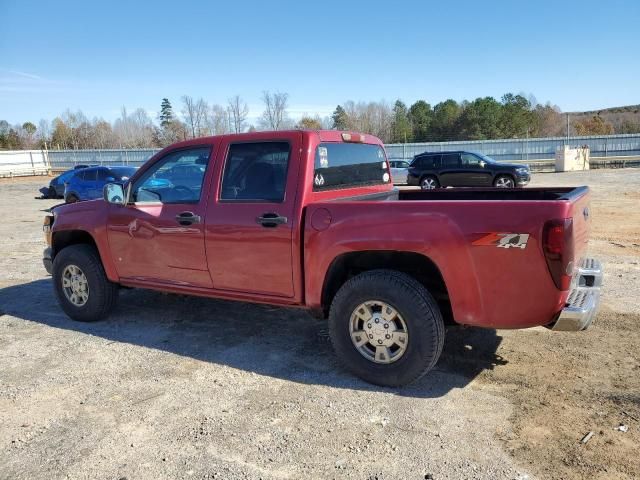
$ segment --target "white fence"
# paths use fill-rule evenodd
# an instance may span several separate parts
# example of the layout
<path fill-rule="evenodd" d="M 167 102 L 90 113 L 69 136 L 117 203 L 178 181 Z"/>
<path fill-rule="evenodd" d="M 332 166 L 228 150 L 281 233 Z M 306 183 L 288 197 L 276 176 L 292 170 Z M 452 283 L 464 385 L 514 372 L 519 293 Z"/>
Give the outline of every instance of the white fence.
<path fill-rule="evenodd" d="M 499 161 L 522 163 L 529 164 L 534 171 L 553 171 L 555 152 L 566 145 L 577 146 L 589 145 L 591 158 L 591 168 L 607 168 L 636 167 L 640 166 L 640 134 L 602 136 L 513 139 L 402 144 L 386 144 L 385 149 L 390 160 L 397 159 L 411 160 L 414 155 L 427 151 L 435 151 L 468 150 L 481 152 Z M 101 150 L 0 151 L 0 177 L 9 176 L 39 175 L 66 170 L 80 164 L 89 165 L 125 165 L 140 166 L 156 153 L 159 149 L 113 149 Z"/>
<path fill-rule="evenodd" d="M 39 150 L 21 150 L 19 151 L 0 151 L 0 177 L 28 176 L 39 175 L 47 175 L 50 170 L 50 166 L 48 158 L 47 151 Z"/>

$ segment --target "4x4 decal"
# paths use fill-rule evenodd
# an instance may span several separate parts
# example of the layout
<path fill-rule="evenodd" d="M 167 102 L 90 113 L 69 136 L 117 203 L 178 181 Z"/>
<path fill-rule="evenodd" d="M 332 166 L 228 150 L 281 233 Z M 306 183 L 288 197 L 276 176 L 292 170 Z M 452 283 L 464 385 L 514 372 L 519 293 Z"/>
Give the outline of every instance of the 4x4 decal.
<path fill-rule="evenodd" d="M 481 237 L 471 244 L 475 246 L 493 246 L 506 249 L 515 248 L 525 249 L 527 245 L 529 234 L 513 233 L 504 233 L 492 232 Z"/>

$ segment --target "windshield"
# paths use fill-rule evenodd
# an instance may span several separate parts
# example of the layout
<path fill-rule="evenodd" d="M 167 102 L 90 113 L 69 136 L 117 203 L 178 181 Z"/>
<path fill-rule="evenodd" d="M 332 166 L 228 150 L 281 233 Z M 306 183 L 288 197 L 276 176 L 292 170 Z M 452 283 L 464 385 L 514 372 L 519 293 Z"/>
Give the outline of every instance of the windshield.
<path fill-rule="evenodd" d="M 488 163 L 498 163 L 493 159 L 481 153 L 475 152 L 474 152 L 474 154 L 482 159 Z"/>
<path fill-rule="evenodd" d="M 386 159 L 383 148 L 379 145 L 355 143 L 321 143 L 316 150 L 315 160 L 314 183 L 313 190 L 318 191 L 390 183 L 390 178 L 388 172 Z"/>
<path fill-rule="evenodd" d="M 137 169 L 134 167 L 115 167 L 109 169 L 113 177 L 118 181 L 128 180 L 135 172 Z"/>

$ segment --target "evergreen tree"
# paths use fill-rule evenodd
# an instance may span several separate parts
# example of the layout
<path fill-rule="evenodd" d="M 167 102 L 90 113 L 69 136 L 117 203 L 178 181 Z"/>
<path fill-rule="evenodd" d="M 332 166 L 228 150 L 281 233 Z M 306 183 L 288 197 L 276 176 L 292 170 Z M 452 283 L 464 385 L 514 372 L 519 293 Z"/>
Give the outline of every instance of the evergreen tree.
<path fill-rule="evenodd" d="M 430 104 L 422 100 L 418 100 L 409 108 L 409 119 L 413 128 L 413 141 L 418 142 L 424 142 L 429 141 L 429 132 L 431 125 L 433 114 Z"/>
<path fill-rule="evenodd" d="M 159 116 L 160 124 L 163 129 L 167 129 L 170 125 L 174 118 L 172 107 L 170 102 L 167 98 L 163 98 L 161 105 L 161 111 Z"/>
<path fill-rule="evenodd" d="M 338 105 L 332 115 L 333 128 L 339 130 L 344 130 L 348 129 L 348 116 L 346 112 L 342 106 Z"/>
<path fill-rule="evenodd" d="M 434 107 L 432 126 L 432 130 L 436 136 L 431 141 L 444 141 L 455 140 L 459 137 L 458 128 L 458 120 L 462 110 L 461 107 L 455 100 L 449 99 L 447 101 L 441 102 Z"/>
<path fill-rule="evenodd" d="M 411 142 L 413 138 L 412 126 L 408 114 L 408 110 L 405 104 L 401 101 L 397 100 L 394 105 L 393 110 L 392 132 L 391 141 L 393 143 L 402 143 Z"/>

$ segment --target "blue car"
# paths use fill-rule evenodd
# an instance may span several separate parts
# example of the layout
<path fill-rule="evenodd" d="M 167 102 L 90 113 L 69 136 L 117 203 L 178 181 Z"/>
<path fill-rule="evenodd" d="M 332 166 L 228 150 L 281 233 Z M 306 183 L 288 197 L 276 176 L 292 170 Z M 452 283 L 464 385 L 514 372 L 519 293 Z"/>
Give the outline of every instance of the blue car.
<path fill-rule="evenodd" d="M 79 201 L 102 198 L 104 185 L 111 182 L 124 182 L 135 173 L 137 167 L 122 166 L 110 167 L 98 166 L 79 170 L 69 179 L 64 192 L 64 198 L 66 203 L 73 203 Z"/>

